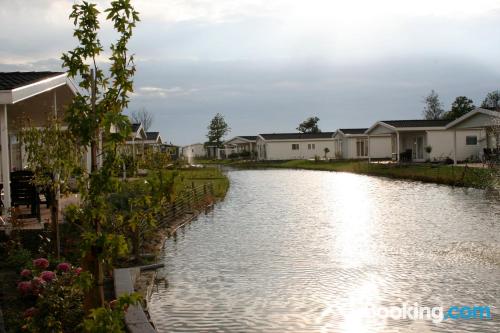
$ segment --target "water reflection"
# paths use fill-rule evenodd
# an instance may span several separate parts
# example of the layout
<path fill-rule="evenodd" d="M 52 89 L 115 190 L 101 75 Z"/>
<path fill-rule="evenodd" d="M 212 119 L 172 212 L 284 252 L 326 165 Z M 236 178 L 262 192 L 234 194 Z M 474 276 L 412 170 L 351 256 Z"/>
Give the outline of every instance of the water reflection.
<path fill-rule="evenodd" d="M 210 214 L 199 218 L 167 243 L 163 259 L 166 265 L 164 273 L 169 282 L 168 288 L 160 288 L 152 297 L 151 313 L 161 332 L 198 332 L 202 331 L 239 332 L 388 332 L 462 331 L 498 332 L 498 309 L 494 308 L 493 320 L 433 323 L 428 321 L 386 320 L 363 316 L 361 312 L 368 307 L 391 306 L 407 302 L 433 306 L 469 305 L 480 304 L 498 306 L 500 298 L 500 207 L 498 199 L 477 190 L 455 189 L 443 186 L 389 180 L 352 174 L 285 170 L 230 171 L 231 188 L 225 201 Z"/>

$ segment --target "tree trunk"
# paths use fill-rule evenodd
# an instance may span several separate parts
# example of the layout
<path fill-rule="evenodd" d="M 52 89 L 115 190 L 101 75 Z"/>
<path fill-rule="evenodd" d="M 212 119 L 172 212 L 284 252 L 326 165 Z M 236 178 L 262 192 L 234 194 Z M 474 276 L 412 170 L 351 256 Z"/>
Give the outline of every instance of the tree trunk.
<path fill-rule="evenodd" d="M 54 180 L 56 184 L 55 189 L 53 193 L 51 193 L 52 197 L 52 201 L 50 205 L 51 209 L 51 217 L 52 231 L 53 235 L 52 237 L 53 241 L 54 253 L 58 261 L 60 258 L 60 237 L 59 220 L 60 198 L 59 174 L 56 173 L 54 176 Z"/>
<path fill-rule="evenodd" d="M 87 314 L 93 308 L 104 306 L 104 275 L 102 262 L 99 259 L 99 255 L 102 249 L 99 249 L 94 246 L 89 253 L 87 253 L 84 259 L 84 268 L 88 270 L 92 274 L 94 281 L 94 285 L 95 287 L 90 290 L 85 297 L 84 304 L 84 308 Z M 98 162 L 97 164 L 98 151 L 99 129 L 97 129 L 91 144 L 91 169 L 90 178 L 98 171 Z M 93 80 L 91 93 L 92 113 L 96 118 L 96 86 L 94 70 L 92 68 L 91 74 Z M 101 235 L 101 228 L 99 218 L 94 221 L 94 228 L 96 236 Z"/>

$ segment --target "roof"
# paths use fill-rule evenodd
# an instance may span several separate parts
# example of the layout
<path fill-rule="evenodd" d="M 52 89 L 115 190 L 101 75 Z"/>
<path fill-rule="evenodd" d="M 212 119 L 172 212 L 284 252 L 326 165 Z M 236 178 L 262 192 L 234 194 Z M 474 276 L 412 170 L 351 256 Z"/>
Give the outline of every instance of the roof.
<path fill-rule="evenodd" d="M 35 83 L 50 78 L 58 76 L 65 74 L 64 72 L 52 72 L 47 71 L 43 72 L 0 72 L 0 90 L 11 90 Z"/>
<path fill-rule="evenodd" d="M 158 132 L 146 132 L 146 136 L 147 140 L 157 140 L 160 133 Z"/>
<path fill-rule="evenodd" d="M 450 121 L 451 120 L 423 120 L 419 119 L 421 120 L 386 120 L 380 121 L 391 126 L 398 128 L 424 127 L 443 127 L 447 125 Z"/>
<path fill-rule="evenodd" d="M 334 133 L 332 132 L 321 132 L 319 133 L 280 133 L 264 134 L 260 134 L 261 137 L 266 140 L 297 140 L 318 139 L 323 139 L 332 138 L 332 137 Z"/>
<path fill-rule="evenodd" d="M 491 117 L 490 119 L 495 118 L 500 118 L 500 112 L 498 111 L 482 108 L 477 108 L 469 112 L 462 116 L 450 122 L 446 127 L 448 129 L 455 126 L 460 123 L 467 119 L 472 117 L 478 114 L 482 114 Z"/>
<path fill-rule="evenodd" d="M 238 136 L 238 137 L 251 141 L 255 141 L 257 138 L 257 136 Z"/>
<path fill-rule="evenodd" d="M 345 134 L 364 134 L 366 132 L 367 128 L 352 128 L 348 129 L 340 129 L 338 130 Z"/>
<path fill-rule="evenodd" d="M 131 125 L 131 129 L 133 133 L 137 132 L 141 126 L 141 124 L 139 123 L 132 123 Z"/>

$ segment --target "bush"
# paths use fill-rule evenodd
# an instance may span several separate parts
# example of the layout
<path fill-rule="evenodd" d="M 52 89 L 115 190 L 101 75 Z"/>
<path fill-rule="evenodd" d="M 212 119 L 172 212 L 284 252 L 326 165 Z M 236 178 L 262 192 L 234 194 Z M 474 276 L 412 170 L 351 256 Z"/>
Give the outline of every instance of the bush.
<path fill-rule="evenodd" d="M 19 246 L 20 247 L 14 247 L 10 249 L 9 250 L 7 254 L 6 265 L 10 268 L 15 269 L 19 269 L 19 267 L 23 267 L 27 265 L 31 260 L 31 252 L 23 247 Z"/>
<path fill-rule="evenodd" d="M 240 155 L 237 153 L 232 153 L 228 155 L 228 158 L 232 159 L 236 159 L 239 158 Z"/>
<path fill-rule="evenodd" d="M 251 156 L 251 152 L 249 151 L 242 151 L 239 155 L 241 156 L 239 157 L 246 158 L 250 158 Z"/>

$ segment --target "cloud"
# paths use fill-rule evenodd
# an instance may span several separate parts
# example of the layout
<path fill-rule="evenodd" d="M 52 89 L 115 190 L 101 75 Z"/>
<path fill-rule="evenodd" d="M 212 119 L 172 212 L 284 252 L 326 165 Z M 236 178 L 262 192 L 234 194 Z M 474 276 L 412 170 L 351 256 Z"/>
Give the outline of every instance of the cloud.
<path fill-rule="evenodd" d="M 183 96 L 187 96 L 194 93 L 199 90 L 194 88 L 186 89 L 179 87 L 166 88 L 150 86 L 143 86 L 138 88 L 134 95 L 136 97 L 143 97 L 166 98 Z"/>

